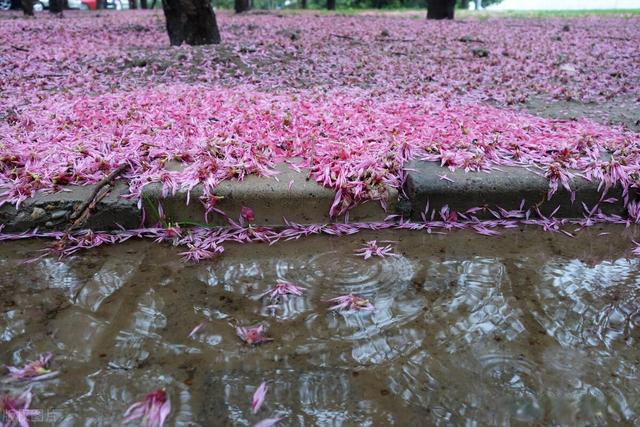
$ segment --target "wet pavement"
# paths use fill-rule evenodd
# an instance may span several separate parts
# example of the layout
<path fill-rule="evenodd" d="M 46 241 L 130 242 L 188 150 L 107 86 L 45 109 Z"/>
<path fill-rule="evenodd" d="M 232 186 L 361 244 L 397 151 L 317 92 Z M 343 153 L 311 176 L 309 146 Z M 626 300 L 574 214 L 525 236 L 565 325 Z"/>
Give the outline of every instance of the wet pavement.
<path fill-rule="evenodd" d="M 19 365 L 49 350 L 56 355 L 52 368 L 62 370 L 57 378 L 33 384 L 34 408 L 44 409 L 55 425 L 118 426 L 128 405 L 156 388 L 165 387 L 174 407 L 168 425 L 252 425 L 265 417 L 280 416 L 282 426 L 481 425 L 637 425 L 640 421 L 640 277 L 637 260 L 631 253 L 635 229 L 608 225 L 579 233 L 577 238 L 525 229 L 503 231 L 503 236 L 486 238 L 464 231 L 441 236 L 417 232 L 365 232 L 349 237 L 318 237 L 268 246 L 263 244 L 229 245 L 221 256 L 209 262 L 186 264 L 180 260 L 181 249 L 140 240 L 87 251 L 66 259 L 44 258 L 25 264 L 45 246 L 44 240 L 0 244 L 0 364 Z M 326 300 L 350 292 L 368 298 L 375 306 L 374 312 L 330 312 Z M 370 239 L 390 240 L 398 256 L 365 260 L 352 253 Z M 232 325 L 248 326 L 262 323 L 273 342 L 251 347 L 239 340 Z M 259 296 L 279 281 L 295 282 L 306 289 L 304 296 L 291 296 L 274 304 Z M 270 382 L 266 402 L 258 415 L 251 415 L 251 396 L 262 380 Z M 24 390 L 24 384 L 0 383 L 9 392 Z M 190 338 L 189 331 L 208 318 L 206 325 Z"/>

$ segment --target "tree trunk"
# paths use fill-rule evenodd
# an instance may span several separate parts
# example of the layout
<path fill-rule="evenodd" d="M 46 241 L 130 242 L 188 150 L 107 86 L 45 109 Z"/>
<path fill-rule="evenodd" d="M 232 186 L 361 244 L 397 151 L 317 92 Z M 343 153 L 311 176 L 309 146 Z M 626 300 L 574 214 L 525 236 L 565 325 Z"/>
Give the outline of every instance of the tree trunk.
<path fill-rule="evenodd" d="M 242 13 L 250 10 L 251 6 L 250 0 L 234 0 L 234 8 L 236 13 Z"/>
<path fill-rule="evenodd" d="M 220 36 L 214 12 L 211 5 L 210 0 L 162 0 L 167 29 L 171 45 L 180 45 L 184 43 L 191 45 L 215 44 L 220 43 Z"/>
<path fill-rule="evenodd" d="M 428 0 L 428 8 L 427 19 L 454 19 L 455 0 Z"/>
<path fill-rule="evenodd" d="M 63 0 L 50 0 L 49 5 L 49 9 L 50 13 L 57 14 L 62 14 L 63 10 Z"/>
<path fill-rule="evenodd" d="M 481 0 L 474 0 L 475 6 L 475 10 L 480 10 L 481 6 Z"/>
<path fill-rule="evenodd" d="M 330 10 L 336 10 L 336 0 L 327 0 L 327 9 Z"/>
<path fill-rule="evenodd" d="M 22 8 L 25 16 L 32 16 L 34 15 L 33 8 L 33 0 L 22 0 Z"/>
<path fill-rule="evenodd" d="M 129 0 L 129 9 L 135 10 L 136 8 L 137 10 L 137 4 L 136 0 Z"/>
<path fill-rule="evenodd" d="M 460 9 L 469 9 L 470 1 L 471 0 L 459 0 L 459 1 L 458 5 Z"/>
<path fill-rule="evenodd" d="M 300 4 L 302 9 L 307 9 L 308 6 L 307 1 L 308 0 L 301 0 L 301 4 Z"/>
<path fill-rule="evenodd" d="M 140 5 L 141 9 L 148 9 L 148 7 L 147 0 L 140 0 Z"/>
<path fill-rule="evenodd" d="M 156 8 L 157 0 L 152 0 L 151 9 L 155 9 Z"/>

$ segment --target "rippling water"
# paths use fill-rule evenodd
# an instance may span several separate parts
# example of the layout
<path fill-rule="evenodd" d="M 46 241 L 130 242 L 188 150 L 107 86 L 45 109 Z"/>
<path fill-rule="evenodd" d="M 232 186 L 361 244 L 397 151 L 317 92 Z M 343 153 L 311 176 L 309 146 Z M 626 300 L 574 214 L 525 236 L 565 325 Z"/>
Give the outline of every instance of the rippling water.
<path fill-rule="evenodd" d="M 630 253 L 633 230 L 607 226 L 608 236 L 598 236 L 602 228 L 582 234 L 576 239 L 528 230 L 513 230 L 493 239 L 461 232 L 439 237 L 418 233 L 365 233 L 346 238 L 315 238 L 270 246 L 258 244 L 228 247 L 223 255 L 212 261 L 190 266 L 179 261 L 179 249 L 140 241 L 88 251 L 64 260 L 45 258 L 25 265 L 43 245 L 42 241 L 0 245 L 0 364 L 19 365 L 48 350 L 56 353 L 54 367 L 63 371 L 58 378 L 34 384 L 34 407 L 48 410 L 58 426 L 108 426 L 120 424 L 126 407 L 152 390 L 165 387 L 174 405 L 169 425 L 251 425 L 268 416 L 283 416 L 282 426 L 481 425 L 640 425 L 640 263 Z M 328 312 L 328 299 L 351 292 L 369 299 L 376 309 L 371 312 Z M 244 345 L 235 335 L 233 324 L 252 325 L 263 323 L 274 341 L 255 348 Z M 369 239 L 392 240 L 399 256 L 364 260 L 352 254 Z M 306 289 L 303 297 L 291 296 L 275 304 L 259 297 L 278 281 L 295 282 Z M 255 387 L 265 379 L 270 385 L 265 406 L 257 417 L 251 414 L 250 403 Z M 0 382 L 5 391 L 18 392 L 24 385 Z M 206 318 L 209 322 L 190 339 L 188 333 Z"/>

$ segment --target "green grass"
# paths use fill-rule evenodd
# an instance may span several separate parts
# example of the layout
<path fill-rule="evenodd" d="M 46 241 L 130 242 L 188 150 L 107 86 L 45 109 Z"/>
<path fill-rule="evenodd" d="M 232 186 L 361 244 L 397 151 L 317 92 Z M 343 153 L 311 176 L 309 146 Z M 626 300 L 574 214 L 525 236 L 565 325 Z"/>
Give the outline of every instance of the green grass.
<path fill-rule="evenodd" d="M 529 18 L 565 17 L 563 18 L 597 15 L 636 15 L 640 14 L 640 9 L 617 10 L 615 9 L 585 9 L 583 10 L 521 10 L 489 11 L 485 10 L 481 11 L 457 11 L 460 17 L 476 16 L 479 17 L 504 17 Z"/>
<path fill-rule="evenodd" d="M 471 18 L 485 19 L 494 18 L 566 18 L 597 15 L 640 15 L 640 9 L 629 9 L 625 10 L 607 9 L 591 9 L 575 10 L 506 10 L 502 11 L 490 10 L 483 10 L 479 11 L 458 9 L 455 13 L 456 18 L 460 19 Z M 361 15 L 396 16 L 407 18 L 424 17 L 427 9 L 407 8 L 364 9 L 358 8 L 339 8 L 335 11 L 329 11 L 325 9 L 317 7 L 312 7 L 307 9 L 291 8 L 270 11 L 273 13 L 288 15 L 294 15 L 302 13 L 311 13 L 319 15 L 348 15 L 352 16 Z"/>

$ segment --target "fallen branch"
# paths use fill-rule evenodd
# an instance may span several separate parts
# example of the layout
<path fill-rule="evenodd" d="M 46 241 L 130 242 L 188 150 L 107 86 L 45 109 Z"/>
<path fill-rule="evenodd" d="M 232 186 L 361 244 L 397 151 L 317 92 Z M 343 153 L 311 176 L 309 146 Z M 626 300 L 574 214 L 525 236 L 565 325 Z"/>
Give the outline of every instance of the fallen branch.
<path fill-rule="evenodd" d="M 72 231 L 81 225 L 87 220 L 91 213 L 96 207 L 99 202 L 108 194 L 111 188 L 110 184 L 102 187 L 98 193 L 91 201 L 87 206 L 85 210 L 83 210 L 75 221 L 69 226 L 65 232 L 65 237 Z"/>
<path fill-rule="evenodd" d="M 29 52 L 29 50 L 25 48 L 13 45 L 11 45 L 12 48 L 19 51 L 25 52 Z"/>
<path fill-rule="evenodd" d="M 90 213 L 91 209 L 93 209 L 102 198 L 104 198 L 110 189 L 110 187 L 106 187 L 106 191 L 102 191 L 104 187 L 110 185 L 112 181 L 125 171 L 130 166 L 126 163 L 121 165 L 100 181 L 96 185 L 89 198 L 84 202 L 71 214 L 70 219 L 75 221 L 69 228 L 67 232 L 83 222 L 83 218 L 86 219 Z"/>

